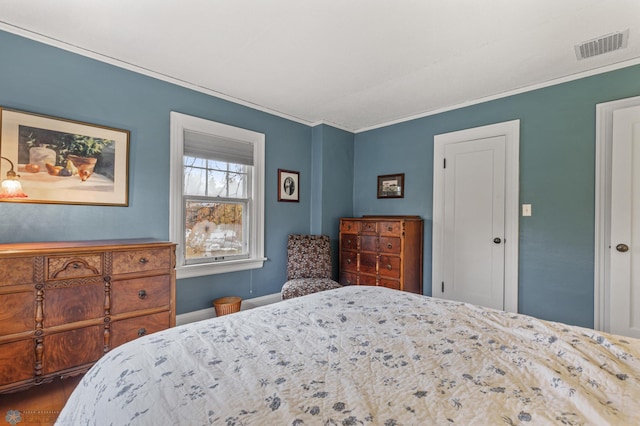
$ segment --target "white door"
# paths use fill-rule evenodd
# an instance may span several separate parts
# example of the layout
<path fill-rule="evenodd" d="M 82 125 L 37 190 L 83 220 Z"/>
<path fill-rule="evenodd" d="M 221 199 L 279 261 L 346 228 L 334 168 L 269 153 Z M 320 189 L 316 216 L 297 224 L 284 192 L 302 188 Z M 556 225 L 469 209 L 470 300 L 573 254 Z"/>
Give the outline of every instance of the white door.
<path fill-rule="evenodd" d="M 518 162 L 517 145 L 520 124 L 517 121 L 436 136 L 434 151 L 434 199 L 432 296 L 467 302 L 497 309 L 517 312 L 517 278 Z"/>
<path fill-rule="evenodd" d="M 449 144 L 445 148 L 445 156 L 446 162 L 445 175 L 444 260 L 443 279 L 441 283 L 442 297 L 457 300 L 502 310 L 504 306 L 504 226 L 505 140 L 504 136 L 485 139 Z"/>
<path fill-rule="evenodd" d="M 640 106 L 613 111 L 613 127 L 611 175 L 611 201 L 610 282 L 609 331 L 613 333 L 640 338 L 640 165 Z"/>

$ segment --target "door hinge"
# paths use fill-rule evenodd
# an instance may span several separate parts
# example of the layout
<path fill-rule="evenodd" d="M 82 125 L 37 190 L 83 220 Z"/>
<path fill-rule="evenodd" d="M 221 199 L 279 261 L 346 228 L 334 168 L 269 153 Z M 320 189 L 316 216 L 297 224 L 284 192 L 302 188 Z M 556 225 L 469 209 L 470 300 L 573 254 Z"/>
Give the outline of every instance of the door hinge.
<path fill-rule="evenodd" d="M 441 285 L 441 292 L 444 293 L 444 282 L 442 282 Z"/>

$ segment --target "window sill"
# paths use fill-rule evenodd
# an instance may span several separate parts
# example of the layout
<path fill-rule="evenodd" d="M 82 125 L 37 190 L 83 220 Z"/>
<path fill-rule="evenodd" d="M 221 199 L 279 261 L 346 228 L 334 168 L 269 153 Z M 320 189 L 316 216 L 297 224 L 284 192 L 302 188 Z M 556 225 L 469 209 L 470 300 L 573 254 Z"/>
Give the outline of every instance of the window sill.
<path fill-rule="evenodd" d="M 217 263 L 211 263 L 181 266 L 176 266 L 176 278 L 178 279 L 187 278 L 225 273 L 262 268 L 267 258 L 255 258 L 253 259 L 248 259 L 234 260 Z"/>

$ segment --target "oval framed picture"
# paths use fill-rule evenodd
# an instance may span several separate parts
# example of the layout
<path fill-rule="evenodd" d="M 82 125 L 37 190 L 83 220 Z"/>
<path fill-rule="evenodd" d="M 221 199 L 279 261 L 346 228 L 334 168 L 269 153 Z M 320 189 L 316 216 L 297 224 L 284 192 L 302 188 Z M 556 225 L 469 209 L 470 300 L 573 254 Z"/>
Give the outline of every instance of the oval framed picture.
<path fill-rule="evenodd" d="M 299 172 L 281 169 L 278 169 L 278 201 L 291 202 L 299 202 Z"/>

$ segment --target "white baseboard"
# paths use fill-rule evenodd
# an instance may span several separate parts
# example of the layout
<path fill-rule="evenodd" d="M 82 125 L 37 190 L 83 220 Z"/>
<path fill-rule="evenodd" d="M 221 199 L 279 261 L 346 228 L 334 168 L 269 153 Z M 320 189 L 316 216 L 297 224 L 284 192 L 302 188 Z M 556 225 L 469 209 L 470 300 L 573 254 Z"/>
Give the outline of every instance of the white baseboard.
<path fill-rule="evenodd" d="M 176 325 L 182 325 L 198 321 L 216 317 L 215 309 L 212 307 L 196 311 L 184 313 L 176 316 Z M 272 294 L 244 300 L 241 303 L 241 310 L 252 309 L 258 307 L 282 301 L 280 292 Z"/>

